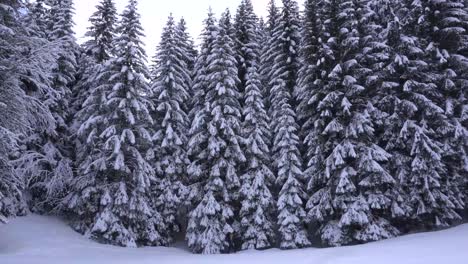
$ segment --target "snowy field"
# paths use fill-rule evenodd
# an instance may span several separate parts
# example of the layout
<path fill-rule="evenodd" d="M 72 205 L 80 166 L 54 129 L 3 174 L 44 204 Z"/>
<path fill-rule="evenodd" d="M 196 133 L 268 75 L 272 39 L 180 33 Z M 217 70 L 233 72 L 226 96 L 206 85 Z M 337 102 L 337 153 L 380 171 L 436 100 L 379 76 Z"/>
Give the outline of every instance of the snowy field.
<path fill-rule="evenodd" d="M 237 254 L 229 255 L 214 255 L 210 256 L 194 255 L 184 249 L 168 248 L 121 248 L 97 244 L 81 236 L 70 229 L 66 224 L 55 218 L 38 216 L 30 216 L 13 220 L 7 225 L 0 226 L 0 264 L 131 264 L 189 264 L 259 264 L 263 263 L 268 264 L 468 264 L 468 224 L 444 231 L 410 235 L 395 239 L 358 246 L 326 249 L 310 249 L 287 251 L 275 250 L 242 252 Z"/>

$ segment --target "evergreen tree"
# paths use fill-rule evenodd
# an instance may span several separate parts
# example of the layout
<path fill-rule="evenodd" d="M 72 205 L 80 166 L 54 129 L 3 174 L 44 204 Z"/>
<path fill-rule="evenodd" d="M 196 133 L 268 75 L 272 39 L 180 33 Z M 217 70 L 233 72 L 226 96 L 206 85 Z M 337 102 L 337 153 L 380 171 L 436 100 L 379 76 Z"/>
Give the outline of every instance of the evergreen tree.
<path fill-rule="evenodd" d="M 280 247 L 284 249 L 298 248 L 308 246 L 310 243 L 307 237 L 305 223 L 305 214 L 303 200 L 305 196 L 303 183 L 302 162 L 299 147 L 298 127 L 296 120 L 295 101 L 292 94 L 296 88 L 297 76 L 299 65 L 298 55 L 299 41 L 299 11 L 296 1 L 284 0 L 282 10 L 277 24 L 271 34 L 271 50 L 267 51 L 272 61 L 271 68 L 267 75 L 269 82 L 271 125 L 274 137 L 272 150 L 275 170 L 277 174 L 276 185 L 280 189 L 277 203 L 279 236 Z"/>
<path fill-rule="evenodd" d="M 115 30 L 117 19 L 117 12 L 113 0 L 103 0 L 96 6 L 96 10 L 89 20 L 91 24 L 85 36 L 89 38 L 81 47 L 81 52 L 79 70 L 77 77 L 77 82 L 74 88 L 72 108 L 74 114 L 73 122 L 71 129 L 75 138 L 75 163 L 79 165 L 88 154 L 89 149 L 87 149 L 86 138 L 81 138 L 77 137 L 78 128 L 90 117 L 88 116 L 94 113 L 89 104 L 83 111 L 83 104 L 90 95 L 92 89 L 98 86 L 97 80 L 101 67 L 112 57 L 113 47 L 113 43 L 116 34 Z M 95 111 L 98 111 L 99 105 L 94 105 Z"/>
<path fill-rule="evenodd" d="M 0 224 L 6 223 L 7 219 L 24 211 L 22 194 L 24 178 L 15 168 L 17 164 L 10 159 L 17 158 L 17 154 L 22 154 L 19 150 L 19 142 L 22 137 L 26 137 L 32 134 L 32 127 L 38 130 L 54 128 L 54 121 L 48 109 L 33 95 L 50 92 L 49 79 L 51 68 L 56 58 L 50 50 L 49 42 L 38 37 L 27 27 L 35 21 L 29 16 L 20 16 L 20 9 L 25 8 L 21 1 L 10 0 L 0 4 L 0 140 Z"/>
<path fill-rule="evenodd" d="M 465 90 L 468 86 L 468 78 L 466 74 L 468 70 L 468 59 L 462 52 L 468 38 L 468 29 L 467 25 L 468 17 L 468 6 L 461 0 L 436 1 L 432 0 L 424 3 L 422 36 L 426 41 L 427 46 L 424 51 L 428 52 L 430 69 L 440 92 L 437 102 L 443 109 L 447 119 L 441 123 L 436 131 L 437 137 L 443 144 L 442 160 L 447 172 L 443 180 L 448 197 L 457 209 L 462 209 L 464 197 L 461 184 L 468 172 L 468 160 L 466 150 L 468 146 L 468 125 L 467 98 Z"/>
<path fill-rule="evenodd" d="M 247 71 L 258 58 L 260 53 L 258 19 L 254 12 L 252 4 L 250 0 L 242 0 L 237 12 L 235 19 L 235 50 L 238 63 L 238 70 L 240 82 L 239 90 L 242 94 L 245 89 L 247 81 Z"/>
<path fill-rule="evenodd" d="M 0 69 L 0 224 L 6 223 L 8 218 L 16 215 L 18 211 L 18 205 L 21 199 L 20 180 L 14 173 L 9 154 L 17 148 L 17 138 L 16 133 L 21 132 L 26 130 L 29 119 L 24 103 L 25 94 L 20 87 L 20 80 L 12 76 L 12 73 L 16 75 L 15 62 L 18 58 L 20 51 L 14 46 L 14 42 L 17 42 L 17 36 L 19 28 L 19 23 L 16 18 L 19 5 L 19 1 L 10 1 L 0 5 L 0 62 L 2 66 Z"/>
<path fill-rule="evenodd" d="M 189 100 L 190 82 L 190 73 L 185 58 L 191 58 L 184 46 L 178 45 L 181 41 L 173 17 L 170 16 L 162 34 L 161 41 L 155 57 L 155 69 L 152 87 L 154 99 L 153 103 L 157 106 L 153 117 L 156 129 L 153 144 L 158 147 L 155 153 L 155 162 L 154 166 L 158 180 L 158 184 L 153 192 L 157 199 L 157 207 L 166 222 L 167 234 L 163 234 L 169 242 L 173 242 L 175 235 L 180 229 L 177 217 L 181 206 L 186 197 L 187 168 L 189 164 L 188 156 L 186 151 L 189 121 L 187 113 L 188 109 L 187 104 Z"/>
<path fill-rule="evenodd" d="M 235 226 L 236 202 L 239 185 L 239 165 L 246 160 L 240 148 L 241 118 L 240 95 L 237 89 L 238 81 L 235 55 L 232 48 L 234 44 L 229 34 L 229 15 L 225 12 L 219 24 L 218 30 L 211 54 L 208 54 L 206 71 L 207 75 L 204 115 L 206 119 L 206 126 L 191 138 L 190 146 L 199 145 L 201 150 L 193 161 L 191 172 L 200 179 L 203 187 L 203 197 L 190 213 L 187 234 L 187 239 L 190 247 L 194 252 L 206 254 L 222 253 L 231 251 L 234 247 L 233 237 L 236 233 Z"/>
<path fill-rule="evenodd" d="M 447 119 L 443 109 L 439 106 L 440 93 L 427 61 L 424 39 L 419 35 L 422 28 L 418 22 L 423 12 L 423 7 L 418 3 L 411 1 L 402 1 L 400 5 L 395 8 L 396 17 L 390 22 L 385 34 L 387 44 L 390 48 L 389 59 L 384 68 L 380 92 L 383 96 L 378 99 L 378 107 L 388 115 L 384 124 L 383 145 L 392 156 L 390 163 L 390 171 L 404 192 L 404 202 L 403 213 L 414 221 L 403 218 L 398 223 L 401 229 L 415 229 L 414 225 L 432 227 L 445 225 L 460 217 L 455 211 L 457 206 L 454 202 L 453 197 L 447 187 L 446 169 L 442 161 L 442 142 L 438 140 L 436 133 L 438 126 L 445 123 Z"/>
<path fill-rule="evenodd" d="M 318 16 L 319 6 L 317 0 L 306 0 L 301 32 L 302 37 L 300 53 L 301 67 L 298 73 L 298 85 L 297 91 L 298 109 L 297 114 L 301 124 L 301 137 L 303 140 L 303 144 L 306 151 L 304 156 L 309 164 L 305 164 L 308 169 L 310 165 L 309 161 L 313 158 L 316 145 L 313 141 L 315 129 L 314 128 L 315 121 L 319 118 L 314 110 L 314 104 L 316 103 L 315 90 L 316 81 L 320 74 L 318 66 L 319 60 L 320 37 L 322 24 L 321 17 Z M 305 174 L 308 175 L 311 173 L 306 168 Z"/>
<path fill-rule="evenodd" d="M 195 64 L 195 61 L 198 54 L 198 52 L 195 48 L 193 40 L 189 33 L 186 31 L 188 31 L 185 19 L 183 18 L 182 17 L 176 27 L 176 31 L 179 36 L 180 41 L 179 45 L 184 51 L 182 55 L 189 71 L 193 72 Z"/>
<path fill-rule="evenodd" d="M 39 130 L 24 140 L 26 148 L 17 165 L 19 173 L 25 177 L 28 191 L 31 198 L 30 205 L 33 210 L 43 212 L 61 210 L 61 200 L 67 192 L 68 183 L 73 177 L 69 139 L 70 133 L 68 125 L 71 114 L 69 110 L 71 94 L 71 87 L 74 83 L 76 71 L 76 56 L 77 47 L 75 41 L 73 29 L 73 3 L 69 0 L 55 0 L 50 3 L 50 8 L 45 25 L 47 25 L 46 36 L 54 45 L 53 49 L 57 56 L 52 73 L 46 76 L 50 79 L 50 86 L 54 89 L 49 89 L 47 93 L 35 94 L 49 110 L 55 120 L 55 126 L 44 130 Z M 32 16 L 39 18 L 43 15 L 32 12 Z"/>
<path fill-rule="evenodd" d="M 90 39 L 84 43 L 83 47 L 87 56 L 90 56 L 95 59 L 98 64 L 108 60 L 112 57 L 112 51 L 113 49 L 112 44 L 116 34 L 115 29 L 117 21 L 117 11 L 113 0 L 102 0 L 96 7 L 97 10 L 93 13 L 89 20 L 91 24 L 85 36 Z"/>
<path fill-rule="evenodd" d="M 275 29 L 279 21 L 279 10 L 276 6 L 274 0 L 270 0 L 268 6 L 268 16 L 266 24 L 264 30 L 264 39 L 262 48 L 261 53 L 261 60 L 260 73 L 262 80 L 263 87 L 263 92 L 265 99 L 265 105 L 268 112 L 269 112 L 271 103 L 270 100 L 271 79 L 270 79 L 272 67 L 274 63 L 274 52 L 276 47 L 277 49 L 276 42 L 277 38 L 278 37 L 274 36 Z"/>
<path fill-rule="evenodd" d="M 155 209 L 156 205 L 150 189 L 155 183 L 154 171 L 147 158 L 147 154 L 151 154 L 152 146 L 152 128 L 153 120 L 150 114 L 151 103 L 147 97 L 152 94 L 146 80 L 150 75 L 145 65 L 146 57 L 141 40 L 143 35 L 136 0 L 130 0 L 122 15 L 121 20 L 117 28 L 118 35 L 114 43 L 114 57 L 105 63 L 99 74 L 99 86 L 92 89 L 91 95 L 84 104 L 84 112 L 88 109 L 93 112 L 80 128 L 79 137 L 86 137 L 91 150 L 86 159 L 78 166 L 78 176 L 73 183 L 73 192 L 66 198 L 67 205 L 75 215 L 74 228 L 92 238 L 111 244 L 123 246 L 136 246 L 165 245 L 168 241 L 161 235 L 166 228 L 160 213 Z M 100 106 L 96 111 L 95 104 Z"/>
<path fill-rule="evenodd" d="M 181 60 L 183 60 L 187 66 L 189 73 L 186 77 L 191 77 L 185 79 L 186 84 L 189 89 L 190 99 L 193 95 L 192 87 L 193 83 L 193 76 L 195 64 L 198 52 L 195 48 L 193 40 L 187 31 L 186 21 L 182 18 L 179 22 L 176 27 L 176 32 L 178 41 L 178 45 L 182 52 L 180 52 Z M 192 106 L 188 103 L 189 112 Z"/>
<path fill-rule="evenodd" d="M 190 193 L 188 198 L 188 202 L 192 208 L 200 202 L 203 193 L 202 186 L 202 182 L 207 178 L 203 170 L 199 169 L 204 167 L 204 162 L 206 158 L 205 146 L 200 142 L 207 142 L 207 122 L 205 97 L 208 87 L 208 78 L 207 76 L 209 63 L 208 58 L 213 52 L 213 47 L 218 29 L 214 15 L 210 9 L 207 19 L 204 21 L 205 27 L 202 34 L 202 43 L 200 49 L 200 53 L 196 59 L 193 74 L 193 84 L 192 89 L 193 97 L 190 103 L 189 119 L 191 123 L 189 134 L 188 152 L 191 162 L 188 170 L 190 186 Z"/>
<path fill-rule="evenodd" d="M 317 51 L 316 66 L 316 80 L 312 83 L 302 79 L 306 85 L 312 85 L 308 89 L 310 93 L 305 99 L 303 107 L 315 120 L 306 122 L 304 126 L 308 132 L 306 142 L 308 146 L 307 158 L 309 159 L 307 172 L 309 180 L 309 189 L 312 195 L 307 206 L 309 218 L 318 228 L 318 233 L 324 243 L 334 246 L 358 242 L 364 242 L 388 238 L 397 235 L 398 231 L 390 222 L 392 203 L 395 198 L 392 189 L 396 182 L 385 167 L 391 155 L 377 145 L 376 124 L 374 120 L 383 117 L 373 104 L 373 96 L 372 82 L 376 77 L 370 67 L 374 64 L 371 54 L 378 51 L 371 11 L 367 1 L 357 1 L 339 0 L 327 2 L 320 6 L 320 13 L 324 14 L 322 30 L 319 35 L 322 42 Z M 313 23 L 315 19 L 310 13 L 307 19 Z"/>
<path fill-rule="evenodd" d="M 30 19 L 29 24 L 30 27 L 35 29 L 36 36 L 40 37 L 41 38 L 47 38 L 47 28 L 48 14 L 48 10 L 45 5 L 45 0 L 38 0 L 30 4 L 28 1 L 29 19 Z"/>
<path fill-rule="evenodd" d="M 271 159 L 268 142 L 270 132 L 269 121 L 264 105 L 263 96 L 261 92 L 261 83 L 258 71 L 258 64 L 253 63 L 247 72 L 247 84 L 244 97 L 245 103 L 243 112 L 244 118 L 243 130 L 245 155 L 247 160 L 247 166 L 245 174 L 240 177 L 241 182 L 240 197 L 242 205 L 240 212 L 241 233 L 242 249 L 262 249 L 272 247 L 275 241 L 275 236 L 273 218 L 274 198 L 271 190 L 274 183 L 274 175 L 270 169 Z"/>
<path fill-rule="evenodd" d="M 271 247 L 274 243 L 273 217 L 274 199 L 271 191 L 274 181 L 274 176 L 270 168 L 271 160 L 269 148 L 269 140 L 271 136 L 268 117 L 265 109 L 262 85 L 259 72 L 260 53 L 258 19 L 254 13 L 252 4 L 250 0 L 243 0 L 239 6 L 235 20 L 235 45 L 237 60 L 238 75 L 240 80 L 239 89 L 243 95 L 244 136 L 243 147 L 247 160 L 245 174 L 240 177 L 241 182 L 240 197 L 242 206 L 240 213 L 242 249 L 261 249 Z"/>

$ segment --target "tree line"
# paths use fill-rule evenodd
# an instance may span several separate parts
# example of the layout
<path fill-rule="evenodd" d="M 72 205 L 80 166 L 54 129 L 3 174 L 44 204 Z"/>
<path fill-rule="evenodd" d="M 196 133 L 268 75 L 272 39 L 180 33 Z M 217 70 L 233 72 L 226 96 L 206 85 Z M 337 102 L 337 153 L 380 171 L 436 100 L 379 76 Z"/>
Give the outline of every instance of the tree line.
<path fill-rule="evenodd" d="M 251 0 L 242 0 L 234 16 L 227 10 L 218 18 L 210 10 L 205 20 L 199 48 L 195 46 L 184 21 L 169 16 L 154 57 L 149 62 L 142 41 L 144 35 L 136 0 L 131 0 L 119 16 L 113 0 L 101 0 L 90 20 L 86 42 L 78 46 L 73 31 L 73 0 L 4 0 L 0 5 L 0 222 L 30 212 L 64 215 L 75 230 L 99 242 L 122 246 L 169 246 L 182 233 L 193 253 L 213 254 L 274 247 L 290 249 L 321 245 L 338 246 L 382 240 L 417 231 L 438 229 L 462 222 L 467 202 L 468 180 L 468 6 L 465 0 L 305 0 L 302 12 L 295 0 L 283 0 L 280 7 L 270 0 L 266 19 L 255 16 Z"/>

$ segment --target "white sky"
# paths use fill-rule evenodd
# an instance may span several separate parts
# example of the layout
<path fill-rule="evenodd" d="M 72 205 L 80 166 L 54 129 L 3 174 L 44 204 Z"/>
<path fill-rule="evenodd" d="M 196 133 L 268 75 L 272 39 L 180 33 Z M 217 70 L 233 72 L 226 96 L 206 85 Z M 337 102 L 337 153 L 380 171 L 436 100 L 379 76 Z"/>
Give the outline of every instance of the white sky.
<path fill-rule="evenodd" d="M 186 21 L 192 37 L 198 43 L 198 39 L 203 27 L 203 21 L 207 15 L 207 11 L 210 5 L 217 17 L 227 8 L 229 8 L 233 17 L 241 0 L 138 0 L 138 9 L 141 15 L 142 23 L 146 36 L 145 42 L 148 55 L 152 56 L 159 41 L 162 29 L 166 22 L 168 15 L 172 12 L 177 21 L 180 17 L 184 17 Z M 76 12 L 75 17 L 76 26 L 75 31 L 79 42 L 83 41 L 83 36 L 89 25 L 88 19 L 95 10 L 95 7 L 101 0 L 74 0 Z M 257 16 L 265 16 L 267 12 L 267 5 L 269 0 L 252 0 Z M 127 0 L 114 0 L 120 13 L 127 4 Z M 281 1 L 277 0 L 278 6 Z"/>

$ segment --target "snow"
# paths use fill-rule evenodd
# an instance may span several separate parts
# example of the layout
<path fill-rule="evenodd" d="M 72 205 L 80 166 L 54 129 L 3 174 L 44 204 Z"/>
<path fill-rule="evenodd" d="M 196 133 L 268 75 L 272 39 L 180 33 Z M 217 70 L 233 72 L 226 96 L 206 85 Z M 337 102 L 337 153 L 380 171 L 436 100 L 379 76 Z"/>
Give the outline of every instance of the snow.
<path fill-rule="evenodd" d="M 103 264 L 107 263 L 118 264 L 146 263 L 171 264 L 221 264 L 240 263 L 244 264 L 255 263 L 281 264 L 285 263 L 298 264 L 436 264 L 444 263 L 451 264 L 465 264 L 468 258 L 468 225 L 463 225 L 447 230 L 429 233 L 421 233 L 364 245 L 337 248 L 317 249 L 307 249 L 284 251 L 276 249 L 261 251 L 246 251 L 230 255 L 195 255 L 182 248 L 122 248 L 98 244 L 76 233 L 61 220 L 56 218 L 33 215 L 11 220 L 9 224 L 0 226 L 0 264 L 63 264 Z"/>

